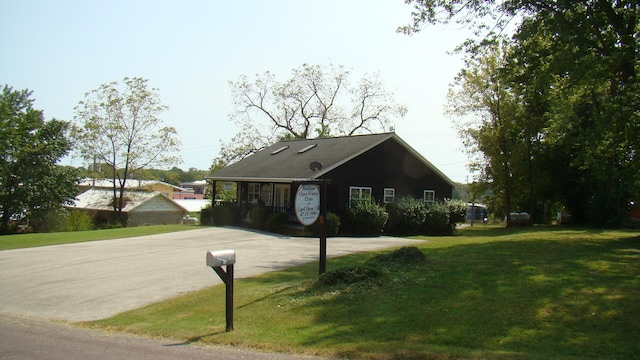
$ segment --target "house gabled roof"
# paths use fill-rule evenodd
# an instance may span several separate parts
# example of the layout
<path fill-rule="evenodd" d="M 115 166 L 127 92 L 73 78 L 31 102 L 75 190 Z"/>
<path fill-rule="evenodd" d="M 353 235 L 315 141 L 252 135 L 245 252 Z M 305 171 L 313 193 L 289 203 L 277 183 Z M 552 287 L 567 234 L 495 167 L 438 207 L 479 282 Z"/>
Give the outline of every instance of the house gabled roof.
<path fill-rule="evenodd" d="M 73 206 L 69 207 L 88 210 L 100 210 L 113 211 L 113 191 L 104 189 L 90 189 L 77 196 Z M 186 211 L 186 209 L 160 192 L 128 191 L 124 195 L 127 200 L 125 206 L 122 210 L 124 212 L 128 212 L 132 211 L 157 197 L 161 197 L 178 209 Z"/>
<path fill-rule="evenodd" d="M 320 178 L 325 174 L 390 139 L 396 141 L 425 165 L 439 175 L 453 186 L 453 182 L 432 164 L 394 133 L 383 133 L 379 134 L 360 135 L 330 138 L 322 138 L 281 141 L 226 167 L 221 169 L 206 177 L 211 180 L 228 181 L 284 182 L 311 180 Z M 312 170 L 309 165 L 314 162 L 322 163 L 322 169 L 318 171 Z"/>

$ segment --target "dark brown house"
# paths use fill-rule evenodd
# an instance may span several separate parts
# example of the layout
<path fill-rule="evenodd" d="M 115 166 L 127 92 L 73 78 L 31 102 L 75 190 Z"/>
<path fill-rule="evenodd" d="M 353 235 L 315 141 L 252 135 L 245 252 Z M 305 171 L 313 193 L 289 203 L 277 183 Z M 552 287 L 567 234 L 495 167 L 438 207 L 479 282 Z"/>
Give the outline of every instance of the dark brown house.
<path fill-rule="evenodd" d="M 352 200 L 372 198 L 381 203 L 390 203 L 403 196 L 409 196 L 431 202 L 451 197 L 454 184 L 449 178 L 394 133 L 382 133 L 369 135 L 282 141 L 211 174 L 207 179 L 214 182 L 235 183 L 237 194 L 237 205 L 241 207 L 241 215 L 245 216 L 257 205 L 271 207 L 274 212 L 288 212 L 290 220 L 295 221 L 292 206 L 298 186 L 305 181 L 327 180 L 327 210 L 341 215 Z"/>

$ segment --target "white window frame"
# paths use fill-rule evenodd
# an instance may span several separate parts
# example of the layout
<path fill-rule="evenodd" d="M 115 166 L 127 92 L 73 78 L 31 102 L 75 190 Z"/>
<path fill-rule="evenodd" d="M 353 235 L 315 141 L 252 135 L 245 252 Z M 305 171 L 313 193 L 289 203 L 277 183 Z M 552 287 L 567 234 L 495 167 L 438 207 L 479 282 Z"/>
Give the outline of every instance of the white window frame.
<path fill-rule="evenodd" d="M 249 183 L 248 186 L 248 197 L 247 199 L 248 203 L 253 204 L 257 204 L 261 194 L 261 184 L 259 183 Z"/>
<path fill-rule="evenodd" d="M 395 201 L 395 188 L 384 188 L 383 195 L 383 202 L 386 203 L 394 203 Z"/>
<path fill-rule="evenodd" d="M 354 201 L 367 201 L 371 202 L 372 196 L 372 188 L 370 187 L 366 187 L 350 186 L 349 195 L 349 199 L 350 203 Z M 359 193 L 357 197 L 353 197 L 354 193 L 355 192 Z M 366 192 L 368 192 L 368 197 L 362 194 Z"/>
<path fill-rule="evenodd" d="M 424 190 L 423 197 L 424 202 L 428 204 L 436 203 L 435 202 L 435 190 Z"/>

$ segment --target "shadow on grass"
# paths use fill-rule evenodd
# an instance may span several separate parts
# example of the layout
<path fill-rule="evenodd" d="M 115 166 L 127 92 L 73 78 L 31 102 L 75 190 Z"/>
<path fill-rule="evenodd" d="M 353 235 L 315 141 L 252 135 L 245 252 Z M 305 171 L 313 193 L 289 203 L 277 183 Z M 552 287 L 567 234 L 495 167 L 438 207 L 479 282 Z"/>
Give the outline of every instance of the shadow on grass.
<path fill-rule="evenodd" d="M 446 358 L 450 356 L 504 358 L 590 358 L 594 359 L 637 358 L 640 354 L 640 344 L 637 340 L 640 326 L 640 237 L 613 241 L 516 241 L 461 245 L 425 250 L 429 263 L 417 269 L 400 269 L 401 273 L 379 286 L 353 285 L 349 287 L 337 287 L 325 290 L 339 295 L 318 297 L 309 306 L 318 309 L 317 324 L 302 345 L 317 348 L 348 344 L 341 356 L 354 356 L 365 353 L 387 354 L 389 358 Z"/>

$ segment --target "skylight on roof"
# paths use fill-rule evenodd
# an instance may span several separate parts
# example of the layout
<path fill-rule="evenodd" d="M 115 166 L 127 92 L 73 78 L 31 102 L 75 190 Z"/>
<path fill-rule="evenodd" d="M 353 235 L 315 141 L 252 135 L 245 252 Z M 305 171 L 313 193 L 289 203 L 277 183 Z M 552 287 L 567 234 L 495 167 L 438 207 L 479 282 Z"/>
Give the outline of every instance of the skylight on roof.
<path fill-rule="evenodd" d="M 298 149 L 298 154 L 301 154 L 317 146 L 317 144 L 313 144 L 309 145 L 299 150 Z"/>
<path fill-rule="evenodd" d="M 275 150 L 271 152 L 271 155 L 275 155 L 289 148 L 288 144 L 287 146 L 284 146 Z"/>

